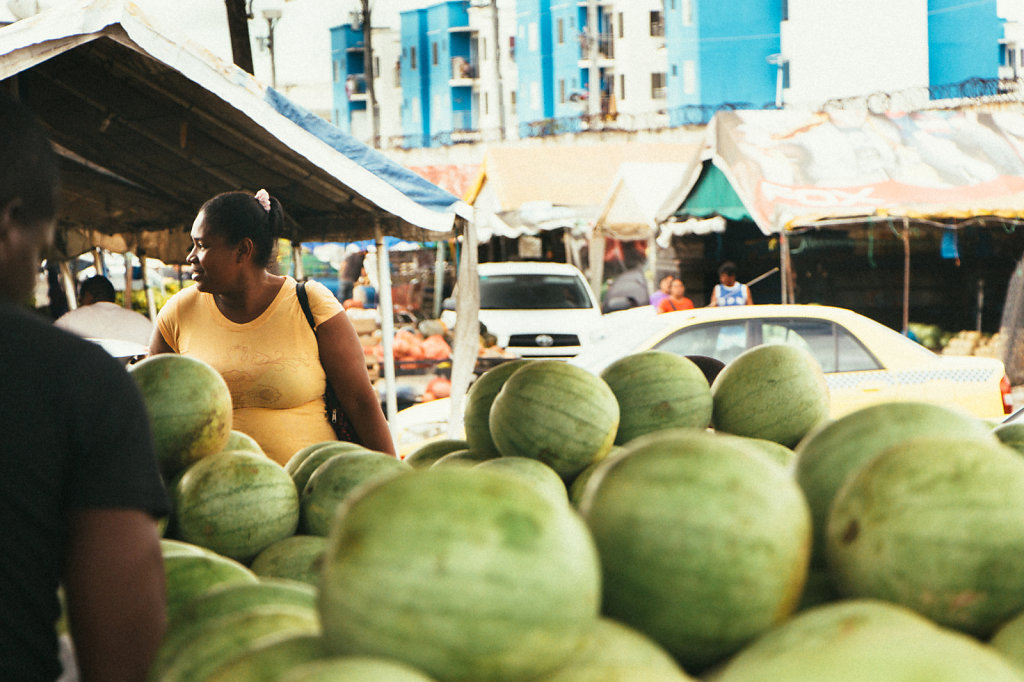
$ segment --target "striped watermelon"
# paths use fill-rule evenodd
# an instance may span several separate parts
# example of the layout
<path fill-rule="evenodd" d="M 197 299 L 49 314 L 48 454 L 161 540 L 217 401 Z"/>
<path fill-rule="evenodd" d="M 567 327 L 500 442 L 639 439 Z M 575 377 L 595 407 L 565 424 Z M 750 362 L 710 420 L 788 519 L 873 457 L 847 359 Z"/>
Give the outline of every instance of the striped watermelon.
<path fill-rule="evenodd" d="M 482 452 L 498 453 L 498 450 L 490 433 L 489 420 L 490 410 L 494 399 L 506 381 L 513 373 L 530 361 L 519 359 L 500 364 L 483 373 L 470 387 L 465 397 L 464 418 L 464 428 L 468 444 L 467 448 Z"/>
<path fill-rule="evenodd" d="M 578 367 L 554 360 L 530 361 L 514 372 L 505 382 L 492 404 L 489 419 L 489 429 L 499 452 L 504 456 L 519 456 L 537 459 L 552 467 L 563 479 L 571 479 L 593 462 L 602 459 L 613 445 L 619 422 L 619 407 L 614 393 L 602 379 Z"/>
<path fill-rule="evenodd" d="M 605 368 L 600 375 L 615 395 L 619 406 L 620 420 L 615 442 L 620 446 L 641 435 L 666 428 L 681 427 L 705 428 L 709 426 L 712 414 L 712 398 L 709 384 L 700 368 L 689 359 L 666 351 L 650 350 L 625 356 Z"/>
<path fill-rule="evenodd" d="M 600 571 L 591 536 L 576 513 L 568 505 L 553 503 L 527 484 L 512 477 L 464 466 L 415 470 L 371 486 L 345 503 L 331 532 L 320 590 L 320 610 L 326 641 L 335 654 L 392 658 L 420 669 L 438 679 L 489 680 L 493 682 L 531 679 L 564 664 L 596 627 L 600 594 Z"/>
<path fill-rule="evenodd" d="M 141 391 L 150 418 L 157 458 L 164 475 L 168 480 L 194 462 L 204 457 L 221 451 L 229 439 L 232 428 L 232 400 L 226 382 L 214 368 L 199 359 L 178 354 L 161 354 L 148 357 L 129 367 L 129 371 Z"/>
<path fill-rule="evenodd" d="M 792 448 L 812 429 L 829 417 L 829 392 L 822 369 L 808 351 L 794 346 L 779 344 L 768 344 L 746 350 L 724 367 L 711 386 L 713 405 L 712 423 L 715 429 L 737 435 L 770 440 Z"/>
<path fill-rule="evenodd" d="M 206 457 L 189 467 L 174 488 L 175 528 L 179 538 L 236 560 L 246 562 L 275 541 L 294 534 L 299 522 L 299 499 L 293 481 L 282 466 L 264 456 L 244 451 L 227 451 Z"/>

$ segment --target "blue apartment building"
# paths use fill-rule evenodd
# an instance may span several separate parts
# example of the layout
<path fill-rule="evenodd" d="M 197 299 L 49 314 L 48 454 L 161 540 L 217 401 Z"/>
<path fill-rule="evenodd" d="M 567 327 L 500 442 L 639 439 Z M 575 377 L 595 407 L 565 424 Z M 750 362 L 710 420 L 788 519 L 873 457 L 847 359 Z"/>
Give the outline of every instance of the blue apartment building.
<path fill-rule="evenodd" d="M 774 106 L 779 92 L 788 86 L 788 65 L 782 57 L 781 26 L 789 17 L 788 0 L 663 0 L 664 39 L 668 65 L 664 78 L 668 126 L 705 124 L 719 107 L 765 108 Z M 404 147 L 429 147 L 479 139 L 479 39 L 469 24 L 469 0 L 450 0 L 400 14 L 401 133 Z M 515 111 L 521 137 L 578 131 L 586 125 L 591 70 L 587 4 L 586 0 L 515 0 L 516 28 L 512 48 L 518 74 Z M 972 78 L 995 79 L 1011 60 L 1024 71 L 1024 49 L 1003 45 L 1004 21 L 996 15 L 996 0 L 973 2 L 958 0 L 928 0 L 928 45 L 930 86 L 960 83 Z M 362 28 L 346 25 L 330 29 L 334 66 L 334 124 L 350 132 L 352 113 L 366 110 Z M 613 14 L 617 0 L 598 0 L 597 53 L 602 103 L 611 101 L 616 80 Z"/>
<path fill-rule="evenodd" d="M 474 88 L 478 75 L 477 45 L 473 31 L 468 27 L 468 0 L 452 0 L 431 6 L 401 13 L 401 40 L 402 48 L 400 66 L 402 89 L 402 133 L 405 147 L 426 147 L 451 144 L 463 140 L 462 135 L 470 135 L 477 127 L 478 108 Z"/>
<path fill-rule="evenodd" d="M 517 112 L 520 135 L 524 137 L 580 130 L 588 110 L 590 55 L 587 3 L 574 0 L 517 0 L 517 24 L 516 63 L 518 71 L 518 100 Z M 597 18 L 598 64 L 601 81 L 600 93 L 604 104 L 610 99 L 613 82 L 611 73 L 614 62 L 614 39 L 608 12 L 609 2 L 598 2 Z"/>
<path fill-rule="evenodd" d="M 667 100 L 670 126 L 706 122 L 714 108 L 726 103 L 758 108 L 775 105 L 778 67 L 769 62 L 769 58 L 780 53 L 780 24 L 784 18 L 785 0 L 736 0 L 729 2 L 686 0 L 665 0 L 665 42 L 668 55 Z"/>
<path fill-rule="evenodd" d="M 997 79 L 1000 62 L 1000 54 L 997 49 L 1004 32 L 1004 20 L 997 16 L 996 1 L 966 3 L 961 0 L 928 0 L 928 31 L 929 85 L 934 87 L 963 82 L 971 78 Z"/>

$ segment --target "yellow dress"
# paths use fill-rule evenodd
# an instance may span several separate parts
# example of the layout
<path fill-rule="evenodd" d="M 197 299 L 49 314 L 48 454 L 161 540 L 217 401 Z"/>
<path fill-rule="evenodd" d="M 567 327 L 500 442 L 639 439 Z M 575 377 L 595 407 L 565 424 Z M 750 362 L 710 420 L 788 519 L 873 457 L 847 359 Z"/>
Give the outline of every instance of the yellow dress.
<path fill-rule="evenodd" d="M 254 438 L 270 458 L 283 465 L 298 450 L 313 443 L 335 439 L 335 434 L 325 415 L 323 395 L 327 380 L 320 361 L 316 340 L 298 303 L 295 280 L 289 276 L 270 305 L 257 319 L 243 324 L 231 322 L 217 308 L 212 294 L 202 293 L 194 286 L 187 287 L 168 300 L 157 317 L 157 326 L 168 345 L 177 353 L 201 359 L 218 370 L 230 389 L 233 405 L 233 428 Z M 311 310 L 317 325 L 344 311 L 342 306 L 326 287 L 314 280 L 306 284 Z"/>

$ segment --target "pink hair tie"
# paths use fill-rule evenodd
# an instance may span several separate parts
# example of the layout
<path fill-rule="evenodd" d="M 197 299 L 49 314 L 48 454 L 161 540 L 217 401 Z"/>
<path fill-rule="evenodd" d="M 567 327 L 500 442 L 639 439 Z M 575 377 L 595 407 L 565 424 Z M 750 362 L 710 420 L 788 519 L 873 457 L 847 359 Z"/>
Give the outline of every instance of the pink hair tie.
<path fill-rule="evenodd" d="M 266 212 L 269 212 L 271 209 L 270 196 L 266 189 L 259 189 L 254 196 L 255 198 Z"/>

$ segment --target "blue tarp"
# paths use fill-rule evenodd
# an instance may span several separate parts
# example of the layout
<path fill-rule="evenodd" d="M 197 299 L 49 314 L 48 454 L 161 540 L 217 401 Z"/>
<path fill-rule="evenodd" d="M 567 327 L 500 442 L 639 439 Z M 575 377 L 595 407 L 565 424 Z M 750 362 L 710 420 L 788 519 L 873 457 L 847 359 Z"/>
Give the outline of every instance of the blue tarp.
<path fill-rule="evenodd" d="M 442 213 L 461 200 L 457 197 L 390 159 L 378 151 L 357 140 L 331 123 L 300 106 L 269 86 L 266 90 L 265 99 L 275 110 L 353 161 L 382 179 L 390 185 L 423 206 Z"/>

